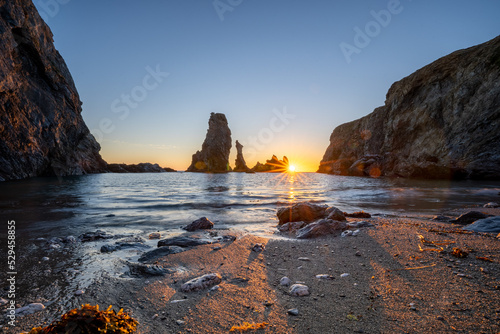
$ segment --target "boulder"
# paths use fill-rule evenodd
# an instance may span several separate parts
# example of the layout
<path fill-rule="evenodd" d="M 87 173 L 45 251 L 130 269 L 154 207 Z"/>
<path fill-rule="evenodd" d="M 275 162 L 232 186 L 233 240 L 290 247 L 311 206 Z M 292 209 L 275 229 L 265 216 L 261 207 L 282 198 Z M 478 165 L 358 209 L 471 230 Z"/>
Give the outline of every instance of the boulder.
<path fill-rule="evenodd" d="M 158 241 L 158 247 L 169 246 L 190 247 L 208 244 L 212 243 L 210 241 L 192 237 L 185 237 L 179 236 L 181 237 L 176 237 L 165 239 Z"/>
<path fill-rule="evenodd" d="M 191 232 L 194 231 L 202 229 L 212 229 L 214 225 L 215 224 L 205 217 L 201 217 L 183 228 L 183 229 Z"/>
<path fill-rule="evenodd" d="M 307 225 L 307 223 L 305 222 L 300 221 L 298 222 L 289 222 L 282 225 L 278 226 L 278 230 L 281 232 L 295 232 L 303 227 Z"/>
<path fill-rule="evenodd" d="M 206 137 L 203 143 L 201 151 L 197 151 L 192 157 L 192 161 L 187 170 L 189 172 L 213 172 L 217 173 L 230 171 L 229 162 L 229 156 L 232 145 L 231 134 L 225 114 L 219 113 L 211 113 L 209 121 L 209 127 L 207 131 Z"/>
<path fill-rule="evenodd" d="M 64 60 L 54 46 L 52 32 L 40 16 L 32 1 L 10 0 L 1 2 L 0 19 L 0 167 L 0 181 L 40 176 L 61 176 L 103 172 L 107 171 L 107 164 L 99 154 L 100 146 L 86 125 L 82 117 L 82 105 L 72 77 Z"/>
<path fill-rule="evenodd" d="M 302 202 L 294 204 L 290 207 L 282 207 L 277 210 L 277 214 L 279 221 L 279 225 L 282 225 L 288 222 L 296 222 L 300 221 L 309 222 L 325 217 L 327 207 L 325 206 L 315 204 L 306 202 Z"/>
<path fill-rule="evenodd" d="M 17 317 L 19 317 L 39 312 L 45 309 L 45 307 L 43 304 L 39 303 L 32 303 L 28 305 L 20 308 L 15 309 L 15 313 Z"/>
<path fill-rule="evenodd" d="M 347 228 L 346 221 L 336 221 L 328 219 L 322 219 L 310 224 L 304 227 L 297 231 L 296 237 L 299 239 L 303 239 L 314 238 L 327 235 L 340 235 L 342 231 Z"/>
<path fill-rule="evenodd" d="M 500 179 L 500 128 L 500 124 L 497 120 L 500 104 L 500 35 L 488 42 L 449 54 L 420 69 L 392 85 L 386 95 L 385 104 L 363 118 L 343 124 L 335 128 L 330 137 L 330 142 L 320 163 L 318 172 L 343 175 L 369 176 L 373 177 L 386 176 L 441 179 L 456 178 L 489 179 Z"/>
<path fill-rule="evenodd" d="M 494 202 L 491 202 L 486 204 L 482 207 L 487 208 L 496 208 L 500 207 L 500 205 L 499 204 Z"/>
<path fill-rule="evenodd" d="M 294 284 L 290 287 L 289 292 L 289 294 L 292 296 L 307 296 L 310 294 L 309 287 L 305 285 L 301 284 Z"/>
<path fill-rule="evenodd" d="M 486 218 L 488 217 L 487 215 L 477 211 L 470 211 L 466 213 L 459 216 L 459 217 L 454 220 L 449 221 L 453 223 L 465 225 L 470 224 L 477 220 Z"/>
<path fill-rule="evenodd" d="M 246 164 L 245 159 L 244 160 L 242 149 L 243 151 L 243 145 L 240 144 L 237 139 L 236 143 L 237 155 L 235 162 L 235 168 L 232 170 L 235 172 L 246 172 L 250 170 Z"/>
<path fill-rule="evenodd" d="M 467 226 L 463 227 L 464 230 L 479 232 L 496 233 L 500 232 L 500 216 L 496 216 L 494 217 L 490 217 L 483 219 L 477 220 L 473 223 Z"/>
<path fill-rule="evenodd" d="M 329 212 L 327 218 L 332 220 L 341 221 L 346 221 L 346 218 L 343 212 L 338 209 L 334 207 L 326 209 L 328 210 L 326 211 Z"/>
<path fill-rule="evenodd" d="M 222 278 L 220 274 L 216 273 L 211 273 L 192 279 L 185 283 L 181 287 L 181 292 L 191 292 L 200 290 L 220 284 L 222 282 Z"/>

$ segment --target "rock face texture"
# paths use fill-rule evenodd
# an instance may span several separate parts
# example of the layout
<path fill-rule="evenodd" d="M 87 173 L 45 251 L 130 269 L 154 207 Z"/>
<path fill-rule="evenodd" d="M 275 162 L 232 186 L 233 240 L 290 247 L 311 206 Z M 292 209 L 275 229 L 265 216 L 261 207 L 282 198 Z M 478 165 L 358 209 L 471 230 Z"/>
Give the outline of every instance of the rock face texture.
<path fill-rule="evenodd" d="M 74 175 L 106 171 L 106 163 L 99 154 L 100 146 L 90 133 L 81 116 L 81 102 L 72 78 L 64 61 L 54 46 L 51 31 L 41 18 L 31 1 L 15 0 L 0 0 L 0 180 L 18 179 L 37 176 L 64 175 Z"/>
<path fill-rule="evenodd" d="M 221 113 L 211 113 L 209 121 L 209 127 L 201 151 L 197 151 L 192 157 L 192 162 L 187 171 L 190 172 L 213 172 L 217 173 L 230 171 L 229 160 L 230 149 L 232 147 L 231 132 L 225 115 Z"/>
<path fill-rule="evenodd" d="M 233 171 L 236 172 L 246 172 L 250 170 L 246 164 L 246 163 L 242 153 L 243 145 L 241 145 L 237 140 L 236 142 L 237 156 L 235 162 L 235 167 Z"/>
<path fill-rule="evenodd" d="M 387 94 L 385 104 L 363 118 L 338 126 L 331 135 L 329 145 L 320 164 L 318 172 L 342 175 L 371 176 L 390 176 L 428 178 L 459 178 L 500 179 L 500 36 L 490 41 L 467 49 L 457 51 L 430 64 L 392 85 Z"/>

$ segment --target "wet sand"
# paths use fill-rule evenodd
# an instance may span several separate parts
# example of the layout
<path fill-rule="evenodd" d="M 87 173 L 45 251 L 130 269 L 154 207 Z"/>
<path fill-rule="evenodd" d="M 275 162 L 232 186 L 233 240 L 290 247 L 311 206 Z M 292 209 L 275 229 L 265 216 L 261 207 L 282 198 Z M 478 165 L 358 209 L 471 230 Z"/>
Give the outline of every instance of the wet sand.
<path fill-rule="evenodd" d="M 184 252 L 159 258 L 155 263 L 175 272 L 164 276 L 144 277 L 113 277 L 105 273 L 80 296 L 72 296 L 63 308 L 68 309 L 85 303 L 98 304 L 104 308 L 112 304 L 116 310 L 123 308 L 139 321 L 138 333 L 227 333 L 232 326 L 244 323 L 267 323 L 265 328 L 247 332 L 265 333 L 500 333 L 500 240 L 493 234 L 457 233 L 461 226 L 421 219 L 401 218 L 368 218 L 374 227 L 363 228 L 357 237 L 326 237 L 312 240 L 272 239 L 240 233 L 234 242 L 198 246 Z M 219 273 L 223 279 L 217 291 L 180 292 L 180 286 L 190 279 L 208 273 Z M 7 333 L 19 333 L 47 320 L 57 318 L 62 310 L 56 303 L 41 312 L 20 318 L 16 328 L 3 329 Z M 289 277 L 293 283 L 300 282 L 310 287 L 310 296 L 291 297 L 287 287 L 278 284 L 283 276 Z M 456 258 L 451 253 L 454 247 L 470 252 L 466 258 Z M 255 243 L 265 244 L 265 250 L 257 253 L 251 250 Z M 293 308 L 299 309 L 298 316 L 289 315 L 287 311 Z M 317 279 L 318 274 L 331 275 L 331 279 Z M 477 258 L 485 257 L 493 263 Z M 219 231 L 220 236 L 228 231 Z"/>

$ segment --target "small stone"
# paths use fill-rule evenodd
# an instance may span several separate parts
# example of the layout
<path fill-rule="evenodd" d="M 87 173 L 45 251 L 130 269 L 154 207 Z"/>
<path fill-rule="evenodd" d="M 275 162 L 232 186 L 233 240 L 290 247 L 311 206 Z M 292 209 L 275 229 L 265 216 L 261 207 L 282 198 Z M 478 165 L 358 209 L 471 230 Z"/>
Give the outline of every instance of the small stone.
<path fill-rule="evenodd" d="M 43 304 L 39 303 L 33 303 L 26 306 L 18 308 L 15 310 L 15 314 L 18 316 L 22 316 L 32 314 L 43 310 L 45 307 Z"/>
<path fill-rule="evenodd" d="M 204 289 L 208 287 L 216 285 L 220 283 L 221 283 L 222 279 L 221 275 L 217 273 L 210 273 L 212 274 L 207 274 L 193 279 L 185 283 L 181 286 L 181 291 L 184 292 L 190 292 L 199 290 Z"/>
<path fill-rule="evenodd" d="M 318 279 L 332 279 L 334 278 L 330 275 L 326 274 L 319 274 L 315 276 Z"/>
<path fill-rule="evenodd" d="M 310 258 L 306 257 L 299 257 L 298 260 L 301 261 L 310 261 Z"/>
<path fill-rule="evenodd" d="M 205 217 L 201 217 L 190 224 L 182 228 L 184 229 L 191 232 L 201 229 L 212 229 L 214 225 L 215 224 Z"/>
<path fill-rule="evenodd" d="M 265 246 L 261 243 L 259 243 L 255 244 L 252 248 L 252 251 L 257 252 L 263 252 L 261 251 L 265 250 Z"/>
<path fill-rule="evenodd" d="M 150 233 L 148 237 L 150 239 L 160 239 L 161 237 L 161 233 L 159 232 L 152 232 L 154 233 Z"/>
<path fill-rule="evenodd" d="M 296 316 L 300 315 L 299 314 L 299 313 L 298 309 L 294 308 L 292 309 L 290 309 L 287 311 L 289 315 Z"/>
<path fill-rule="evenodd" d="M 159 315 L 158 314 L 154 314 L 152 317 L 153 320 L 157 318 Z"/>
<path fill-rule="evenodd" d="M 74 292 L 75 296 L 79 296 L 85 293 L 84 292 L 83 290 L 78 290 Z"/>
<path fill-rule="evenodd" d="M 220 286 L 218 285 L 216 285 L 212 287 L 209 291 L 214 292 L 212 291 L 216 291 L 220 289 Z"/>
<path fill-rule="evenodd" d="M 280 280 L 280 285 L 284 286 L 288 286 L 291 284 L 291 280 L 288 277 L 284 276 L 286 277 L 282 277 Z"/>
<path fill-rule="evenodd" d="M 43 256 L 42 261 L 47 261 L 50 259 L 48 257 L 44 257 Z"/>
<path fill-rule="evenodd" d="M 185 321 L 181 320 L 176 320 L 177 325 L 179 325 L 180 326 L 185 324 Z"/>
<path fill-rule="evenodd" d="M 359 256 L 361 256 L 361 252 L 359 251 L 358 250 L 355 254 L 355 256 L 361 257 Z"/>
<path fill-rule="evenodd" d="M 216 246 L 212 248 L 215 252 L 216 251 L 223 249 L 219 246 Z"/>
<path fill-rule="evenodd" d="M 293 296 L 307 296 L 310 294 L 308 286 L 301 284 L 294 284 L 290 287 L 289 292 L 289 294 Z"/>
<path fill-rule="evenodd" d="M 339 276 L 342 278 L 344 278 L 350 276 L 350 274 L 348 273 L 344 273 Z"/>
<path fill-rule="evenodd" d="M 487 208 L 496 208 L 500 207 L 500 205 L 499 204 L 494 202 L 491 202 L 486 204 L 482 207 Z"/>

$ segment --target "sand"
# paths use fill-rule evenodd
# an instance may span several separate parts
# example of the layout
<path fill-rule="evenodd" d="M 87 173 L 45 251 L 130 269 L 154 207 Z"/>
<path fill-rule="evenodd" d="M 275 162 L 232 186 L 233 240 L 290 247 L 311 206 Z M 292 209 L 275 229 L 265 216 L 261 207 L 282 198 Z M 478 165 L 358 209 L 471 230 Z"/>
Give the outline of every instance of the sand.
<path fill-rule="evenodd" d="M 368 219 L 375 227 L 363 228 L 357 237 L 327 237 L 311 240 L 263 238 L 247 234 L 239 234 L 234 242 L 199 246 L 182 253 L 171 255 L 158 259 L 157 263 L 176 272 L 160 277 L 119 278 L 103 275 L 80 296 L 74 296 L 65 307 L 70 308 L 86 303 L 123 308 L 139 321 L 138 333 L 228 333 L 232 326 L 247 323 L 267 323 L 264 329 L 247 330 L 251 333 L 500 333 L 500 241 L 494 234 L 458 233 L 460 226 L 436 222 L 420 218 L 392 218 L 381 217 Z M 181 285 L 190 279 L 208 273 L 219 273 L 223 279 L 217 291 L 207 289 L 195 292 L 180 292 Z M 4 329 L 5 333 L 18 333 L 45 319 L 58 318 L 57 309 L 49 307 L 40 313 L 20 318 L 16 328 Z M 279 284 L 283 275 L 308 286 L 311 292 L 309 296 L 293 297 L 288 294 L 288 288 Z M 459 248 L 469 253 L 466 258 L 456 258 L 451 253 L 453 248 Z M 251 250 L 256 243 L 265 244 L 265 250 L 257 253 Z M 299 309 L 298 316 L 289 315 L 287 311 L 293 308 Z M 318 274 L 330 275 L 331 279 L 317 279 Z M 477 258 L 485 257 L 493 263 Z M 438 247 L 427 242 L 439 243 Z M 229 231 L 217 231 L 221 235 Z"/>

